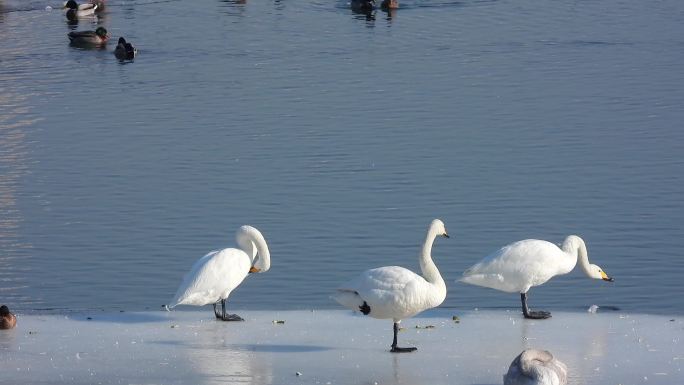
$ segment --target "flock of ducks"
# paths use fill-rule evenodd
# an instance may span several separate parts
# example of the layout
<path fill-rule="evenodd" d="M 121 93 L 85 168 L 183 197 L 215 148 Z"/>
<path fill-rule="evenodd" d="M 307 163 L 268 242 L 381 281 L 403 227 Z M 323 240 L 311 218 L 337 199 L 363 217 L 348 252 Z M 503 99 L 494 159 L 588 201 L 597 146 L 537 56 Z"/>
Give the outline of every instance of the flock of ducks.
<path fill-rule="evenodd" d="M 109 39 L 108 31 L 103 27 L 99 27 L 95 30 L 69 32 L 68 37 L 71 43 L 76 46 L 89 47 L 104 47 Z M 104 0 L 92 0 L 88 3 L 79 4 L 74 0 L 69 0 L 64 4 L 66 18 L 70 21 L 76 21 L 80 18 L 91 17 L 105 8 L 105 4 Z M 120 60 L 133 60 L 137 54 L 137 51 L 133 45 L 122 37 L 120 37 L 114 51 L 114 55 Z"/>
<path fill-rule="evenodd" d="M 446 284 L 432 258 L 432 247 L 437 237 L 449 238 L 444 222 L 435 218 L 430 225 L 419 256 L 421 275 L 399 266 L 387 266 L 367 270 L 338 288 L 332 298 L 345 307 L 377 319 L 391 319 L 393 323 L 393 338 L 390 351 L 394 353 L 413 352 L 417 347 L 399 347 L 397 340 L 400 322 L 425 310 L 439 306 L 447 296 Z M 570 273 L 578 262 L 588 278 L 613 281 L 600 267 L 589 263 L 585 242 L 577 235 L 569 235 L 560 247 L 543 240 L 527 239 L 507 245 L 487 256 L 464 272 L 460 281 L 506 292 L 518 292 L 521 296 L 523 317 L 530 319 L 545 319 L 551 316 L 548 311 L 530 311 L 527 304 L 527 293 L 531 287 L 539 286 L 555 276 Z M 178 305 L 201 305 L 213 304 L 215 317 L 224 321 L 243 321 L 239 315 L 226 313 L 226 301 L 232 291 L 251 273 L 267 272 L 270 268 L 270 251 L 263 235 L 254 227 L 245 225 L 239 228 L 236 235 L 237 248 L 228 248 L 211 252 L 199 259 L 185 276 L 172 301 L 165 306 L 168 310 Z M 553 358 L 552 354 L 546 351 L 531 349 L 523 352 L 513 361 L 504 379 L 504 385 L 540 384 L 561 385 L 566 383 L 567 369 L 563 363 Z M 220 302 L 221 310 L 216 309 Z"/>

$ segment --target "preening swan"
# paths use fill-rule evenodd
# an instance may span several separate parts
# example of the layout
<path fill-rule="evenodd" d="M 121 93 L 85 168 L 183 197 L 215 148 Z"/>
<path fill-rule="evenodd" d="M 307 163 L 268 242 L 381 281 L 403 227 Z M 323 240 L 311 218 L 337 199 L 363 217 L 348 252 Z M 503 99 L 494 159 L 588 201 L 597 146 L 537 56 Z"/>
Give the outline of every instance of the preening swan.
<path fill-rule="evenodd" d="M 533 349 L 527 349 L 518 355 L 511 364 L 508 371 L 503 377 L 504 385 L 563 385 L 567 384 L 567 368 L 565 364 L 554 358 L 551 352 Z"/>
<path fill-rule="evenodd" d="M 422 276 L 402 267 L 394 266 L 389 266 L 368 270 L 346 284 L 341 286 L 333 296 L 335 300 L 344 306 L 353 310 L 359 310 L 365 315 L 380 319 L 394 319 L 393 329 L 394 336 L 390 352 L 410 352 L 418 349 L 414 347 L 403 348 L 397 347 L 397 334 L 401 320 L 415 315 L 423 311 L 440 305 L 446 297 L 446 285 L 431 257 L 431 251 L 434 240 L 438 236 L 448 237 L 444 223 L 438 219 L 434 219 L 430 226 L 419 258 Z"/>
<path fill-rule="evenodd" d="M 246 225 L 240 227 L 236 234 L 236 239 L 239 249 L 229 248 L 211 252 L 195 262 L 190 272 L 186 274 L 182 282 L 168 308 L 172 308 L 180 304 L 200 306 L 213 303 L 215 317 L 224 321 L 242 321 L 242 318 L 234 314 L 226 314 L 226 300 L 230 294 L 245 278 L 250 273 L 269 271 L 270 265 L 270 253 L 264 237 L 256 228 Z M 220 301 L 222 310 L 219 314 L 216 306 Z"/>
<path fill-rule="evenodd" d="M 510 244 L 491 254 L 464 272 L 460 281 L 470 284 L 487 287 L 506 292 L 521 292 L 522 310 L 525 318 L 538 319 L 545 319 L 551 316 L 549 312 L 543 311 L 530 311 L 527 304 L 527 292 L 531 287 L 540 285 L 557 275 L 566 274 L 573 270 L 579 260 L 580 266 L 588 277 L 612 282 L 614 278 L 609 278 L 605 272 L 598 266 L 589 263 L 587 251 L 584 241 L 576 235 L 570 235 L 564 241 L 561 248 L 547 241 L 530 239 L 520 241 Z"/>

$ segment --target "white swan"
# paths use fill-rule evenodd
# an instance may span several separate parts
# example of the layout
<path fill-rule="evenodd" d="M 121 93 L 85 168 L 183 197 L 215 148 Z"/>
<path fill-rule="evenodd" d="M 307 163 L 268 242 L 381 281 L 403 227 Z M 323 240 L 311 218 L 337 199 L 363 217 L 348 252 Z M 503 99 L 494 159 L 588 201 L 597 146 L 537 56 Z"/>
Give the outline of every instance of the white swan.
<path fill-rule="evenodd" d="M 269 271 L 270 265 L 270 253 L 263 235 L 253 227 L 245 225 L 240 227 L 236 234 L 236 240 L 240 249 L 228 248 L 211 252 L 195 262 L 190 272 L 186 274 L 172 301 L 168 306 L 169 309 L 181 304 L 200 306 L 213 303 L 216 318 L 226 321 L 240 321 L 244 319 L 234 314 L 226 315 L 226 300 L 230 294 L 246 277 L 249 273 Z M 218 314 L 216 306 L 219 301 L 222 307 L 222 312 Z"/>
<path fill-rule="evenodd" d="M 587 251 L 584 241 L 579 236 L 571 235 L 564 240 L 561 248 L 547 241 L 530 239 L 520 241 L 510 244 L 491 254 L 465 271 L 460 281 L 470 284 L 487 287 L 506 292 L 521 292 L 522 310 L 525 318 L 542 319 L 551 317 L 549 312 L 543 311 L 531 312 L 527 305 L 527 292 L 531 287 L 540 285 L 557 275 L 566 274 L 573 270 L 578 260 L 583 270 L 588 277 L 612 282 L 614 278 L 609 278 L 600 267 L 589 263 Z"/>
<path fill-rule="evenodd" d="M 342 305 L 353 310 L 359 310 L 365 315 L 380 319 L 393 319 L 394 323 L 393 329 L 394 335 L 391 352 L 410 352 L 418 349 L 414 347 L 406 348 L 397 347 L 397 334 L 401 320 L 415 315 L 423 311 L 440 305 L 446 297 L 446 285 L 431 257 L 431 251 L 434 240 L 438 236 L 449 237 L 442 220 L 436 219 L 431 222 L 419 260 L 423 276 L 418 275 L 407 269 L 396 266 L 387 266 L 365 271 L 361 275 L 337 289 L 332 298 Z"/>
<path fill-rule="evenodd" d="M 518 355 L 511 364 L 508 371 L 503 377 L 504 381 L 504 385 L 563 385 L 567 384 L 567 368 L 564 363 L 554 358 L 551 352 L 533 349 L 527 349 Z"/>

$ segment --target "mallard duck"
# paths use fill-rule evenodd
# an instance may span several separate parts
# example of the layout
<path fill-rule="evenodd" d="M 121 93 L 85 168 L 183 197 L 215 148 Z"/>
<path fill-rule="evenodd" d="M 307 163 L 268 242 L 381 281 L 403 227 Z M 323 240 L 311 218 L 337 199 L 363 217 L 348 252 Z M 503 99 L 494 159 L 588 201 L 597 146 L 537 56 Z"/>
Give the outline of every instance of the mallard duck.
<path fill-rule="evenodd" d="M 0 308 L 0 329 L 11 329 L 15 327 L 16 323 L 16 316 L 10 312 L 8 307 L 3 304 Z"/>
<path fill-rule="evenodd" d="M 374 10 L 376 6 L 376 4 L 375 0 L 351 0 L 351 8 L 353 11 L 360 12 L 370 12 Z"/>
<path fill-rule="evenodd" d="M 74 0 L 69 0 L 65 3 L 64 7 L 68 9 L 66 13 L 66 17 L 70 20 L 74 20 L 80 17 L 88 16 L 93 15 L 98 7 L 98 4 L 87 3 L 83 4 L 79 4 Z"/>
<path fill-rule="evenodd" d="M 137 50 L 133 47 L 131 43 L 126 42 L 126 40 L 121 36 L 118 41 L 117 47 L 115 48 L 114 53 L 117 58 L 121 60 L 133 60 L 137 53 Z"/>
<path fill-rule="evenodd" d="M 383 0 L 381 3 L 381 9 L 385 11 L 391 10 L 399 8 L 399 4 L 398 0 Z"/>
<path fill-rule="evenodd" d="M 104 27 L 99 27 L 94 31 L 86 31 L 72 32 L 68 34 L 69 39 L 72 44 L 81 45 L 102 45 L 107 43 L 108 37 L 107 31 Z"/>
<path fill-rule="evenodd" d="M 105 0 L 90 0 L 89 3 L 97 6 L 96 11 L 97 13 L 102 12 L 105 8 Z"/>

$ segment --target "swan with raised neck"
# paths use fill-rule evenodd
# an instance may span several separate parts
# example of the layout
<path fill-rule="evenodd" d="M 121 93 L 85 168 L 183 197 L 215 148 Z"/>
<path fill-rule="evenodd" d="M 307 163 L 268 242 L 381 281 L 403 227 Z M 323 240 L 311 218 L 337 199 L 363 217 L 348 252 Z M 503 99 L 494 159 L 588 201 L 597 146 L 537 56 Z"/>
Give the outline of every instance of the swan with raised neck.
<path fill-rule="evenodd" d="M 444 224 L 440 219 L 435 219 L 431 223 L 419 256 L 419 260 L 422 276 L 407 269 L 397 266 L 388 266 L 367 270 L 352 280 L 339 287 L 333 297 L 336 301 L 346 307 L 372 317 L 382 319 L 391 319 L 395 322 L 393 328 L 394 336 L 390 352 L 408 352 L 415 351 L 416 347 L 402 348 L 397 346 L 397 333 L 401 320 L 415 315 L 423 311 L 440 305 L 446 297 L 446 285 L 431 256 L 433 242 L 437 236 L 449 237 Z"/>

